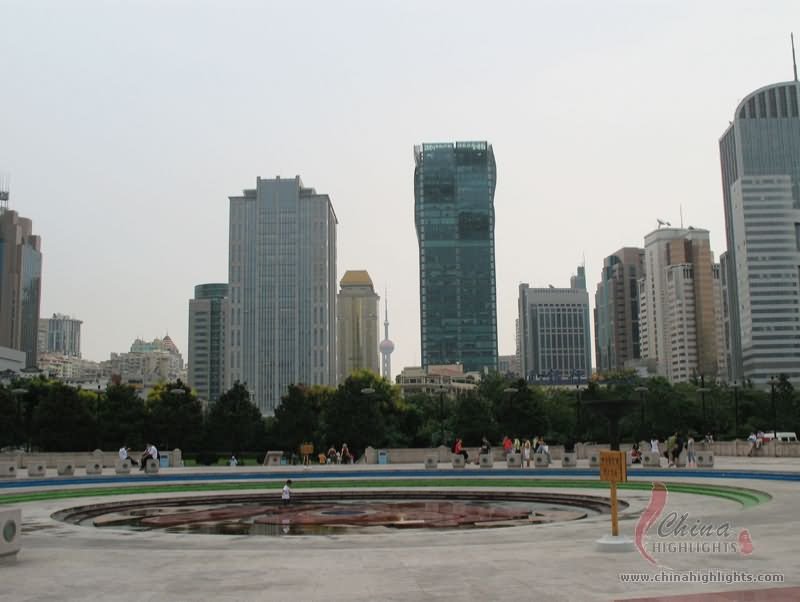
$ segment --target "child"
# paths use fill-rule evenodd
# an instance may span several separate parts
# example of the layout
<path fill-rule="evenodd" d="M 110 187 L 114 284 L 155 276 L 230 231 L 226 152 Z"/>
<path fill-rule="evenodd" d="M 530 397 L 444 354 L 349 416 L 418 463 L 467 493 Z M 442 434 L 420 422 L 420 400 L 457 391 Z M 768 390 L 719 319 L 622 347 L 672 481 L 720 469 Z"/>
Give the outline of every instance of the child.
<path fill-rule="evenodd" d="M 292 480 L 288 479 L 285 484 L 283 488 L 281 497 L 283 505 L 287 505 L 290 503 L 291 495 L 291 490 Z"/>

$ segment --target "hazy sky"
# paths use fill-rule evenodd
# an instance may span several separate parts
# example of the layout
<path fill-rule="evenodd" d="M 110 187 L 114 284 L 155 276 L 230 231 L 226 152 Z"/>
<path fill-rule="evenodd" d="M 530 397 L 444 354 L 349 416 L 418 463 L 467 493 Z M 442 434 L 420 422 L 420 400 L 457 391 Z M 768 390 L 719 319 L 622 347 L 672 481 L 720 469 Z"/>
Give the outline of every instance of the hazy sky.
<path fill-rule="evenodd" d="M 381 294 L 388 286 L 394 372 L 419 362 L 418 250 L 413 219 L 413 145 L 424 141 L 489 140 L 497 158 L 496 253 L 500 353 L 513 353 L 518 284 L 565 286 L 584 255 L 592 300 L 603 258 L 623 245 L 639 246 L 660 216 L 677 225 L 682 204 L 685 224 L 709 229 L 715 254 L 726 250 L 717 143 L 741 98 L 759 86 L 791 79 L 790 29 L 800 30 L 800 2 L 555 1 L 551 2 L 382 1 L 344 2 L 56 1 L 0 0 L 0 171 L 11 178 L 11 207 L 32 220 L 45 254 L 41 314 L 70 313 L 83 320 L 83 356 L 100 361 L 114 351 L 127 351 L 135 336 L 151 339 L 169 333 L 186 354 L 189 301 L 196 283 L 227 281 L 228 197 L 254 185 L 257 176 L 301 176 L 305 184 L 330 195 L 339 220 L 338 271 L 367 268 Z"/>

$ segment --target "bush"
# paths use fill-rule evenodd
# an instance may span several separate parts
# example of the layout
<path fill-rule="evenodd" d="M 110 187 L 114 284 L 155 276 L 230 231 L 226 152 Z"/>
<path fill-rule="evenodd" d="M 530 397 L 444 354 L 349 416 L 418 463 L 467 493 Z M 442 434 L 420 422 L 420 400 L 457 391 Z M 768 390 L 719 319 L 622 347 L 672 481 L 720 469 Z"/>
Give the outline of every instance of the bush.
<path fill-rule="evenodd" d="M 220 459 L 220 455 L 208 452 L 201 452 L 197 454 L 196 459 L 197 464 L 200 465 L 209 466 L 217 464 Z"/>

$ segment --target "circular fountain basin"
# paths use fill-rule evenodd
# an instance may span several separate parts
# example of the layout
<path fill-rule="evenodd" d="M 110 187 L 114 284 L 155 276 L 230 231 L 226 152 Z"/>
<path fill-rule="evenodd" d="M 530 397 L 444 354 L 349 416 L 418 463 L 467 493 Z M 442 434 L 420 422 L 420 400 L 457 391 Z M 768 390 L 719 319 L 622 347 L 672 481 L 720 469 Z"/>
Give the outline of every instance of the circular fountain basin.
<path fill-rule="evenodd" d="M 294 495 L 290 504 L 285 504 L 273 493 L 246 494 L 140 499 L 69 508 L 52 514 L 55 519 L 84 526 L 106 529 L 143 530 L 162 530 L 167 532 L 236 535 L 328 535 L 340 533 L 372 533 L 403 529 L 433 529 L 442 530 L 508 527 L 578 520 L 609 511 L 608 500 L 600 497 L 539 492 L 469 491 L 382 491 L 300 492 Z"/>

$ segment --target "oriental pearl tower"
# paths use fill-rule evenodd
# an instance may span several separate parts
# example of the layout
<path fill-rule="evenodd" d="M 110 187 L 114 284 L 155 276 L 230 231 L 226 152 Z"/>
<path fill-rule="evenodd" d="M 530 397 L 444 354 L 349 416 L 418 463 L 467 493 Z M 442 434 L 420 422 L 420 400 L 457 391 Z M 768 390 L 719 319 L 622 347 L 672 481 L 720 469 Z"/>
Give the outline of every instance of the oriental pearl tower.
<path fill-rule="evenodd" d="M 385 294 L 385 314 L 384 329 L 385 333 L 384 340 L 380 343 L 379 348 L 381 356 L 381 376 L 386 380 L 391 382 L 391 353 L 395 350 L 395 345 L 389 338 L 388 304 L 388 291 Z"/>

